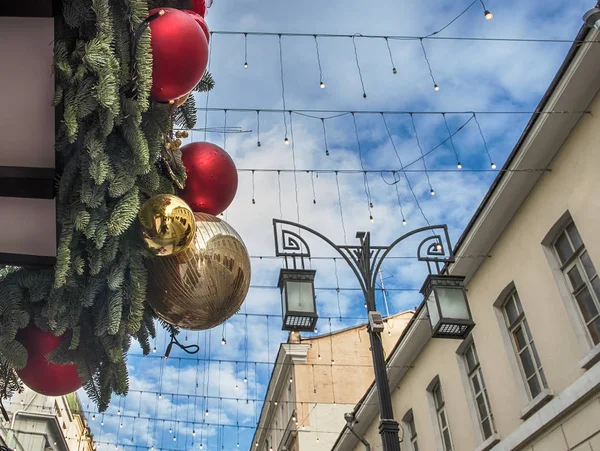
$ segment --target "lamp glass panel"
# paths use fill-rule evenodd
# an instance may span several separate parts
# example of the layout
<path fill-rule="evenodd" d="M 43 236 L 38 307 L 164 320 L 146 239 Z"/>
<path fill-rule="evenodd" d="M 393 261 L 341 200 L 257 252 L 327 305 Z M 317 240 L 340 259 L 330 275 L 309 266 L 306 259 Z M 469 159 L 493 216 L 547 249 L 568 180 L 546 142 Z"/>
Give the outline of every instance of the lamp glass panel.
<path fill-rule="evenodd" d="M 432 290 L 427 300 L 427 305 L 431 326 L 434 327 L 439 323 L 440 317 L 437 305 L 434 291 Z"/>
<path fill-rule="evenodd" d="M 469 320 L 470 318 L 465 292 L 462 288 L 440 287 L 436 287 L 435 290 L 439 300 L 442 316 L 449 319 L 460 319 Z"/>
<path fill-rule="evenodd" d="M 314 313 L 313 284 L 309 281 L 285 281 L 285 289 L 287 293 L 287 311 Z"/>

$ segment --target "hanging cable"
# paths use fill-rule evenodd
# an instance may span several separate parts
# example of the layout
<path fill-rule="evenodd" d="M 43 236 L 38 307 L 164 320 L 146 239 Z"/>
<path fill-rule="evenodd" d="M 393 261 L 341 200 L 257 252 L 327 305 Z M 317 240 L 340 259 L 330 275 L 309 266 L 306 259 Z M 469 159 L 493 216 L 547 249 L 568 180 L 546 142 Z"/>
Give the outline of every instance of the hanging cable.
<path fill-rule="evenodd" d="M 343 232 L 344 239 L 344 243 L 347 244 L 347 239 L 346 230 L 344 222 L 343 210 L 342 205 L 342 201 L 339 183 L 338 175 L 338 171 L 335 171 L 335 175 L 336 183 L 338 198 L 338 203 L 339 207 L 341 224 Z"/>
<path fill-rule="evenodd" d="M 317 35 L 314 35 L 314 39 L 315 43 L 317 60 L 318 64 L 319 74 L 319 80 L 320 80 L 319 84 L 320 88 L 325 88 L 325 85 L 323 81 L 323 75 L 321 62 L 320 55 L 319 46 L 317 38 Z"/>
<path fill-rule="evenodd" d="M 325 121 L 324 118 L 321 118 L 321 120 L 323 131 L 324 140 L 325 148 L 325 155 L 329 157 L 330 153 L 328 149 L 327 136 L 325 125 Z"/>
<path fill-rule="evenodd" d="M 248 34 L 246 31 L 244 34 L 244 62 L 243 66 L 246 70 L 248 67 L 247 48 L 247 40 Z"/>
<path fill-rule="evenodd" d="M 293 124 L 292 114 L 290 110 L 289 116 L 290 124 L 290 129 L 292 141 L 291 145 L 293 166 L 294 171 L 293 175 L 294 179 L 295 197 L 296 204 L 297 222 L 300 223 L 300 210 L 298 196 L 297 170 L 296 164 L 295 143 Z"/>
<path fill-rule="evenodd" d="M 355 42 L 355 38 L 357 35 L 360 36 L 358 33 L 352 36 L 352 40 L 354 51 L 356 64 L 363 92 L 363 98 L 366 99 L 367 95 L 365 89 L 362 73 L 360 66 L 359 61 L 356 44 Z"/>
<path fill-rule="evenodd" d="M 419 41 L 422 49 L 423 55 L 427 65 L 431 79 L 433 83 L 433 88 L 435 91 L 439 91 L 440 89 L 434 77 L 432 69 L 426 50 L 423 42 L 423 38 L 422 37 Z"/>
<path fill-rule="evenodd" d="M 281 90 L 283 110 L 282 111 L 285 131 L 284 144 L 289 144 L 287 124 L 286 112 L 285 89 L 284 78 L 283 55 L 282 47 L 281 34 L 279 34 L 279 41 L 278 39 L 279 49 L 280 72 L 281 80 Z"/>
<path fill-rule="evenodd" d="M 421 154 L 421 158 L 427 179 L 428 184 L 430 188 L 430 193 L 432 196 L 436 194 L 435 193 L 431 184 L 425 159 L 425 155 L 422 148 L 419 137 L 414 120 L 414 118 L 412 114 L 410 114 L 411 121 L 413 130 L 415 135 L 416 142 Z"/>
<path fill-rule="evenodd" d="M 484 136 L 480 125 L 475 113 L 473 113 L 473 119 L 474 119 L 483 142 L 484 147 L 489 160 L 490 165 L 492 169 L 496 169 L 496 165 L 493 161 L 491 157 L 487 142 Z"/>
<path fill-rule="evenodd" d="M 457 163 L 457 167 L 458 169 L 462 169 L 462 165 L 452 137 L 452 134 L 449 127 L 446 117 L 445 112 L 442 116 L 444 120 L 445 126 L 449 136 L 449 140 L 451 144 L 451 147 L 456 157 Z"/>
<path fill-rule="evenodd" d="M 393 74 L 397 74 L 397 70 L 394 63 L 392 52 L 390 47 L 388 38 L 386 37 L 385 36 L 385 41 L 389 55 L 391 64 L 392 66 L 392 72 Z"/>

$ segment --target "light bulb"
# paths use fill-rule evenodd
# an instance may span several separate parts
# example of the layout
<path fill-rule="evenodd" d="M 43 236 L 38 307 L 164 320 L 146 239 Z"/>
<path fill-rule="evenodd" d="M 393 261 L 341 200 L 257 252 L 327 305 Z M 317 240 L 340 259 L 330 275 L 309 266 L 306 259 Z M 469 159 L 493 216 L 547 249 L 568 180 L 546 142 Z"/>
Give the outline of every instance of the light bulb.
<path fill-rule="evenodd" d="M 156 353 L 157 350 L 155 346 L 153 349 L 153 353 Z"/>
<path fill-rule="evenodd" d="M 318 329 L 316 327 L 314 330 L 315 335 L 316 334 L 318 333 Z"/>
<path fill-rule="evenodd" d="M 248 379 L 247 381 L 247 377 L 244 377 L 244 383 L 247 383 Z"/>
<path fill-rule="evenodd" d="M 120 408 L 117 413 L 117 415 L 121 415 L 121 413 Z"/>
<path fill-rule="evenodd" d="M 370 222 L 373 223 L 374 221 L 374 219 L 372 215 L 370 215 Z"/>
<path fill-rule="evenodd" d="M 201 442 L 200 447 L 200 449 L 203 449 L 203 445 Z"/>
<path fill-rule="evenodd" d="M 221 343 L 222 345 L 226 345 L 226 339 L 224 338 L 222 338 Z"/>
<path fill-rule="evenodd" d="M 440 87 L 436 84 L 434 84 L 434 89 L 435 91 L 439 91 L 440 89 Z"/>
<path fill-rule="evenodd" d="M 497 169 L 495 168 L 497 167 L 495 163 L 492 162 L 491 164 L 491 168 L 493 169 Z"/>
<path fill-rule="evenodd" d="M 294 378 L 290 377 L 289 382 L 292 383 L 293 383 L 293 379 Z"/>
<path fill-rule="evenodd" d="M 366 93 L 363 93 L 363 98 L 366 99 L 367 97 Z"/>
<path fill-rule="evenodd" d="M 208 408 L 205 412 L 205 416 L 208 416 L 209 414 Z"/>
<path fill-rule="evenodd" d="M 290 144 L 289 143 L 289 139 L 286 137 L 285 136 L 284 143 L 286 145 Z"/>
<path fill-rule="evenodd" d="M 95 415 L 96 414 L 92 415 L 92 420 L 95 421 L 96 417 Z"/>
<path fill-rule="evenodd" d="M 272 445 L 271 447 L 270 445 L 269 451 L 273 451 Z"/>
<path fill-rule="evenodd" d="M 485 10 L 484 13 L 485 18 L 486 20 L 490 20 L 493 19 L 493 15 L 489 10 Z"/>
<path fill-rule="evenodd" d="M 459 161 L 457 164 L 457 168 L 460 169 L 462 169 L 462 165 Z"/>
<path fill-rule="evenodd" d="M 277 400 L 276 402 L 275 400 L 274 405 L 277 406 L 278 404 Z"/>
<path fill-rule="evenodd" d="M 172 428 L 169 428 L 169 433 L 172 433 Z"/>
<path fill-rule="evenodd" d="M 120 423 L 120 428 L 124 427 L 123 426 L 123 423 Z"/>
<path fill-rule="evenodd" d="M 261 147 L 261 142 L 259 141 L 257 141 L 257 147 Z"/>
<path fill-rule="evenodd" d="M 397 74 L 397 69 L 394 67 L 392 71 L 394 73 L 392 74 Z"/>
<path fill-rule="evenodd" d="M 173 438 L 173 441 L 177 441 L 177 439 L 175 435 Z"/>
<path fill-rule="evenodd" d="M 325 88 L 325 85 L 321 80 L 320 84 L 320 88 Z"/>
<path fill-rule="evenodd" d="M 435 190 L 434 192 L 433 188 L 430 189 L 430 193 L 433 197 L 435 194 Z"/>
<path fill-rule="evenodd" d="M 336 364 L 335 363 L 334 359 L 332 359 L 331 362 L 332 365 Z"/>
<path fill-rule="evenodd" d="M 104 426 L 104 422 L 102 420 L 101 425 L 102 426 Z"/>
<path fill-rule="evenodd" d="M 245 62 L 243 67 L 246 69 L 248 68 L 248 64 L 249 63 Z"/>
<path fill-rule="evenodd" d="M 305 425 L 303 424 L 301 427 L 302 431 L 303 430 L 305 429 Z"/>
<path fill-rule="evenodd" d="M 192 435 L 194 438 L 196 436 L 196 432 L 197 431 L 193 430 Z"/>
<path fill-rule="evenodd" d="M 162 399 L 162 394 L 159 394 L 159 399 Z"/>
<path fill-rule="evenodd" d="M 259 446 L 258 442 L 256 442 L 255 445 L 257 448 Z"/>
<path fill-rule="evenodd" d="M 319 438 L 317 436 L 316 442 L 318 443 L 319 442 Z"/>
<path fill-rule="evenodd" d="M 292 416 L 292 421 L 295 422 L 296 422 L 296 416 L 294 416 L 296 415 Z"/>
<path fill-rule="evenodd" d="M 442 246 L 439 242 L 436 246 L 436 248 L 439 252 L 440 251 L 442 250 Z"/>
<path fill-rule="evenodd" d="M 236 382 L 236 386 L 235 387 L 237 391 L 239 388 L 239 386 Z"/>
<path fill-rule="evenodd" d="M 403 218 L 402 223 L 404 225 L 408 224 L 407 223 L 406 219 Z"/>
<path fill-rule="evenodd" d="M 240 446 L 239 441 L 236 446 L 239 448 Z"/>
<path fill-rule="evenodd" d="M 321 356 L 319 353 L 318 358 L 318 360 L 321 360 Z"/>
<path fill-rule="evenodd" d="M 24 406 L 24 400 L 22 399 L 20 401 L 22 406 L 23 404 Z"/>

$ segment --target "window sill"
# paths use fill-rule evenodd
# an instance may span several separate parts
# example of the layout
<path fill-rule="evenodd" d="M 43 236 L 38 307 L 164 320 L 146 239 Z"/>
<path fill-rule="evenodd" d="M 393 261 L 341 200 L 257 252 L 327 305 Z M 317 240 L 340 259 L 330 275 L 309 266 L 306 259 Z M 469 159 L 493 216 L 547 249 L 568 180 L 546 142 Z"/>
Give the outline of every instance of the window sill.
<path fill-rule="evenodd" d="M 546 388 L 542 390 L 540 394 L 539 394 L 524 407 L 521 411 L 521 419 L 525 420 L 531 416 L 540 409 L 552 399 L 554 395 L 551 389 Z"/>
<path fill-rule="evenodd" d="M 494 433 L 479 446 L 473 451 L 487 451 L 489 450 L 498 443 L 500 442 L 500 437 L 498 433 Z"/>
<path fill-rule="evenodd" d="M 584 358 L 579 361 L 579 366 L 584 369 L 588 370 L 598 362 L 600 361 L 600 344 L 594 347 Z"/>

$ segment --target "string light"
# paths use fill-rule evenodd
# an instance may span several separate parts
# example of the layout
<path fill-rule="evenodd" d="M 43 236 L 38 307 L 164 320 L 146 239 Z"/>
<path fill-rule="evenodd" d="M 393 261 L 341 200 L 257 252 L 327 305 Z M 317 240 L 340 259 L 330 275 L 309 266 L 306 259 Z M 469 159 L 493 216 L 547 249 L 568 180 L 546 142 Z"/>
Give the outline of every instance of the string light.
<path fill-rule="evenodd" d="M 206 417 L 208 417 L 209 413 L 208 409 L 206 409 L 205 414 Z"/>
<path fill-rule="evenodd" d="M 370 215 L 370 222 L 373 223 L 374 221 L 374 219 L 372 215 Z"/>
<path fill-rule="evenodd" d="M 324 82 L 321 81 L 320 84 L 320 88 L 325 88 L 325 86 Z"/>
<path fill-rule="evenodd" d="M 435 194 L 435 190 L 434 192 L 433 188 L 431 188 L 430 191 L 431 196 L 434 196 Z"/>
<path fill-rule="evenodd" d="M 484 13 L 486 20 L 491 20 L 493 18 L 493 14 L 488 10 L 485 10 Z"/>
<path fill-rule="evenodd" d="M 244 66 L 243 64 L 244 69 L 246 69 L 248 68 L 247 55 L 247 37 L 248 33 L 244 33 Z"/>
<path fill-rule="evenodd" d="M 157 351 L 157 349 L 155 345 L 153 348 L 153 353 L 156 353 Z"/>
<path fill-rule="evenodd" d="M 194 429 L 192 432 L 192 436 L 195 437 L 196 436 L 196 432 Z"/>
<path fill-rule="evenodd" d="M 491 164 L 491 168 L 493 169 L 497 169 L 495 168 L 497 167 L 495 163 L 492 162 Z"/>
<path fill-rule="evenodd" d="M 284 144 L 287 145 L 289 145 L 289 140 L 287 136 L 286 136 L 284 140 Z"/>
<path fill-rule="evenodd" d="M 95 421 L 96 417 L 95 413 L 93 416 L 92 414 L 92 421 Z"/>
<path fill-rule="evenodd" d="M 434 84 L 434 89 L 435 91 L 439 91 L 440 89 L 440 87 L 436 84 Z"/>
<path fill-rule="evenodd" d="M 222 338 L 221 343 L 221 345 L 226 345 L 226 343 L 227 343 L 225 338 Z"/>

